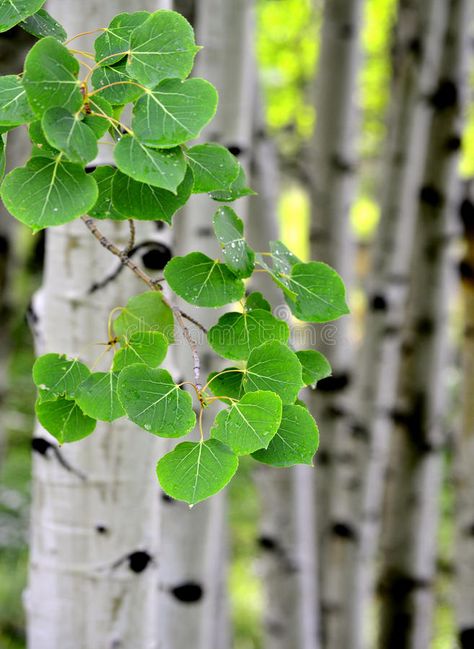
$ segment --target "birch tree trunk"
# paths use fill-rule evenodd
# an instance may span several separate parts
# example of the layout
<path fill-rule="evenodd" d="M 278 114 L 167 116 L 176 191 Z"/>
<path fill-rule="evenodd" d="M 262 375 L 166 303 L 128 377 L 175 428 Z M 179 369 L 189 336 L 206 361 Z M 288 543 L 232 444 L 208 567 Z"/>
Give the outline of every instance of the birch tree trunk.
<path fill-rule="evenodd" d="M 474 390 L 474 219 L 474 196 L 472 180 L 469 187 L 470 191 L 462 202 L 461 211 L 465 235 L 465 253 L 461 266 L 464 306 L 463 371 L 463 395 L 462 426 L 456 447 L 456 527 L 455 562 L 455 607 L 458 641 L 461 649 L 472 646 L 474 635 L 474 553 L 473 533 L 474 509 L 473 495 L 474 491 L 473 467 L 474 463 L 474 403 L 472 397 Z"/>
<path fill-rule="evenodd" d="M 318 649 L 319 645 L 316 586 L 315 537 L 313 485 L 313 472 L 310 467 L 302 466 L 281 470 L 258 464 L 255 474 L 260 497 L 261 509 L 259 547 L 263 553 L 261 563 L 265 599 L 264 610 L 264 647 L 268 649 Z M 277 215 L 280 183 L 278 169 L 277 151 L 265 128 L 261 107 L 257 93 L 253 147 L 251 165 L 251 185 L 258 193 L 252 200 L 252 213 L 248 226 L 249 237 L 255 249 L 263 251 L 268 249 L 268 242 L 279 238 Z M 279 317 L 283 316 L 281 291 L 263 274 L 256 274 L 252 280 L 251 289 L 262 291 L 270 301 Z"/>
<path fill-rule="evenodd" d="M 379 535 L 383 489 L 388 460 L 391 426 L 390 414 L 394 407 L 401 341 L 401 326 L 403 321 L 415 220 L 432 108 L 425 98 L 435 89 L 447 6 L 444 0 L 401 0 L 399 4 L 392 90 L 391 110 L 389 116 L 385 163 L 382 178 L 382 202 L 381 217 L 374 246 L 368 308 L 365 324 L 365 333 L 357 364 L 357 378 L 352 395 L 352 411 L 351 430 L 354 443 L 355 462 L 351 460 L 347 484 L 350 490 L 346 510 L 338 522 L 342 531 L 340 545 L 345 548 L 347 559 L 343 564 L 342 590 L 345 594 L 343 609 L 346 613 L 346 625 L 342 634 L 341 647 L 359 649 L 365 646 L 370 601 L 373 594 L 375 556 Z"/>
<path fill-rule="evenodd" d="M 354 255 L 349 215 L 356 188 L 355 183 L 357 127 L 357 107 L 356 88 L 361 59 L 360 38 L 363 0 L 328 0 L 324 6 L 320 56 L 316 81 L 316 128 L 311 148 L 311 176 L 313 183 L 311 189 L 311 258 L 327 262 L 341 274 L 349 291 L 351 287 Z M 310 407 L 318 423 L 321 434 L 321 446 L 315 460 L 317 468 L 315 472 L 320 553 L 322 621 L 324 645 L 329 649 L 342 646 L 339 639 L 343 630 L 343 611 L 341 607 L 344 563 L 340 553 L 346 539 L 339 519 L 344 519 L 348 499 L 347 492 L 352 487 L 347 478 L 347 463 L 351 453 L 345 420 L 348 412 L 347 396 L 351 378 L 350 318 L 344 318 L 326 328 L 315 329 L 318 333 L 318 347 L 327 357 L 333 369 L 332 377 L 319 382 L 317 390 L 311 393 Z"/>
<path fill-rule="evenodd" d="M 135 647 L 156 648 L 155 612 L 156 574 L 157 487 L 154 466 L 158 456 L 157 441 L 152 437 L 124 419 L 110 424 L 99 423 L 93 437 L 59 449 L 53 439 L 38 425 L 33 442 L 33 494 L 29 583 L 25 598 L 28 620 L 28 645 L 30 649 L 114 649 Z M 90 288 L 114 268 L 116 260 L 93 239 L 81 221 L 47 232 L 46 267 L 43 286 L 35 301 L 37 324 L 37 348 L 39 352 L 60 351 L 89 362 L 98 356 L 97 341 L 106 340 L 107 319 L 111 308 L 124 303 L 129 295 L 144 290 L 135 278 L 124 272 L 104 288 L 91 293 Z M 96 0 L 90 0 L 78 10 L 77 2 L 50 2 L 49 9 L 71 35 L 98 26 L 106 26 L 116 12 L 140 8 L 157 9 L 160 3 L 150 2 L 134 6 L 122 0 L 112 7 Z M 129 234 L 123 224 L 104 224 L 104 232 L 124 248 Z"/>
<path fill-rule="evenodd" d="M 231 645 L 226 576 L 228 547 L 226 527 L 226 494 L 219 494 L 190 510 L 185 505 L 169 501 L 164 504 L 162 524 L 165 536 L 163 540 L 163 568 L 160 592 L 160 608 L 163 612 L 161 649 L 225 649 Z M 204 135 L 206 140 L 218 142 L 230 148 L 244 165 L 249 153 L 251 136 L 253 54 L 253 0 L 199 0 L 194 8 L 198 44 L 205 46 L 197 59 L 196 75 L 206 78 L 216 86 L 219 92 L 219 108 L 215 119 Z M 214 258 L 219 256 L 219 248 L 213 232 L 212 217 L 219 205 L 204 196 L 195 196 L 175 221 L 174 253 L 181 254 L 197 249 Z M 221 363 L 209 349 L 202 333 L 196 328 L 189 328 L 198 345 L 203 379 Z M 191 358 L 188 347 L 184 344 L 177 347 L 177 367 L 183 375 L 192 376 Z M 220 314 L 207 312 L 186 305 L 186 310 L 206 327 L 212 326 Z M 214 406 L 212 413 L 204 413 L 203 422 L 205 433 L 209 430 L 210 418 L 216 415 Z M 235 208 L 240 217 L 245 217 L 245 201 L 239 201 Z"/>
<path fill-rule="evenodd" d="M 466 75 L 468 0 L 451 0 L 447 3 L 448 19 L 443 40 L 442 61 L 436 90 L 431 97 L 434 112 L 431 122 L 422 183 L 418 189 L 419 202 L 411 270 L 410 300 L 405 319 L 405 326 L 394 419 L 394 435 L 391 451 L 391 473 L 388 485 L 386 521 L 384 532 L 384 561 L 381 580 L 382 605 L 379 649 L 424 649 L 430 645 L 434 599 L 433 584 L 436 571 L 436 543 L 440 488 L 443 468 L 444 428 L 449 303 L 452 292 L 454 265 L 449 245 L 455 233 L 454 216 L 458 199 L 457 165 L 463 124 Z"/>

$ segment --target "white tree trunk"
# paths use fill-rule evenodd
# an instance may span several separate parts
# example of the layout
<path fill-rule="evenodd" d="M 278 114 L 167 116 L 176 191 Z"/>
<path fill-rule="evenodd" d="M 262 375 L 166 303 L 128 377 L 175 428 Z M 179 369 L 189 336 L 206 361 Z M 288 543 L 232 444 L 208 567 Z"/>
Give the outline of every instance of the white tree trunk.
<path fill-rule="evenodd" d="M 91 438 L 59 449 L 53 439 L 38 425 L 34 438 L 32 533 L 29 584 L 25 599 L 28 616 L 28 649 L 87 649 L 156 648 L 156 617 L 154 607 L 158 561 L 156 544 L 158 487 L 154 467 L 158 455 L 157 440 L 127 421 L 120 420 L 111 424 L 99 424 Z M 114 269 L 116 260 L 93 239 L 81 221 L 47 232 L 46 268 L 43 286 L 35 301 L 37 321 L 37 347 L 39 352 L 62 352 L 92 362 L 101 350 L 94 343 L 106 340 L 108 314 L 112 308 L 125 302 L 128 296 L 144 289 L 127 271 L 102 289 L 90 294 L 90 287 Z M 157 9 L 161 3 L 147 2 L 134 6 L 124 0 L 109 7 L 98 0 L 88 0 L 79 12 L 76 2 L 49 2 L 49 9 L 71 34 L 101 26 L 106 26 L 115 13 L 132 9 Z M 126 225 L 104 224 L 104 232 L 123 247 L 129 238 Z M 140 232 L 150 233 L 150 227 L 146 226 Z"/>
<path fill-rule="evenodd" d="M 356 149 L 358 126 L 356 89 L 361 60 L 360 40 L 363 0 L 327 0 L 324 6 L 321 41 L 321 49 L 316 80 L 316 127 L 311 149 L 311 258 L 327 262 L 341 274 L 350 292 L 352 282 L 354 254 L 349 215 L 355 192 Z M 344 519 L 348 499 L 347 493 L 351 488 L 347 474 L 347 463 L 351 453 L 345 420 L 348 412 L 347 397 L 350 384 L 352 351 L 350 327 L 350 319 L 346 317 L 330 325 L 330 329 L 315 328 L 318 348 L 326 355 L 333 368 L 332 376 L 320 382 L 316 390 L 311 393 L 311 410 L 318 423 L 321 436 L 321 445 L 315 461 L 317 467 L 315 473 L 321 580 L 322 629 L 325 645 L 330 649 L 342 646 L 339 639 L 344 629 L 341 602 L 344 597 L 342 571 L 345 567 L 340 555 L 341 535 L 340 518 Z M 348 540 L 342 536 L 342 544 Z"/>
<path fill-rule="evenodd" d="M 406 314 L 394 420 L 394 434 L 391 450 L 391 468 L 388 486 L 386 519 L 384 533 L 384 561 L 381 580 L 382 604 L 379 649 L 426 649 L 431 642 L 436 567 L 437 529 L 445 438 L 444 421 L 447 388 L 446 383 L 449 308 L 454 276 L 454 262 L 449 245 L 456 233 L 454 217 L 459 197 L 457 173 L 460 137 L 463 127 L 463 111 L 467 78 L 465 65 L 467 49 L 468 0 L 451 0 L 447 4 L 448 18 L 443 38 L 442 61 L 435 93 L 431 97 L 434 113 L 431 121 L 422 182 L 418 189 L 419 201 L 411 269 L 410 301 Z"/>
<path fill-rule="evenodd" d="M 163 567 L 160 590 L 160 608 L 163 612 L 163 624 L 161 637 L 161 649 L 225 649 L 231 645 L 226 580 L 228 541 L 226 531 L 226 498 L 223 492 L 190 510 L 180 503 L 165 501 L 162 512 L 163 546 Z M 219 93 L 219 108 L 215 119 L 204 134 L 204 139 L 221 143 L 231 148 L 243 164 L 250 149 L 252 108 L 252 89 L 253 0 L 199 0 L 195 6 L 197 42 L 205 47 L 197 56 L 196 75 L 207 79 L 215 85 Z M 219 247 L 212 228 L 212 217 L 219 205 L 205 196 L 195 196 L 175 220 L 174 254 L 185 254 L 193 250 L 199 250 L 212 257 L 219 257 Z M 221 363 L 210 350 L 202 333 L 197 328 L 190 326 L 190 330 L 198 345 L 203 379 Z M 177 366 L 182 376 L 193 376 L 190 350 L 184 343 L 177 348 Z M 183 304 L 183 308 L 207 327 L 215 323 L 220 312 L 193 308 Z M 204 431 L 208 432 L 210 423 L 216 412 L 215 406 L 203 417 Z M 240 200 L 235 208 L 240 217 L 245 217 L 245 201 Z"/>
<path fill-rule="evenodd" d="M 461 268 L 462 272 L 464 305 L 463 374 L 463 397 L 462 426 L 456 446 L 456 528 L 455 563 L 455 607 L 458 641 L 461 649 L 466 649 L 473 644 L 474 632 L 474 545 L 473 541 L 474 523 L 474 473 L 472 469 L 474 465 L 474 401 L 472 397 L 474 390 L 474 219 L 474 188 L 471 180 L 469 192 L 463 201 L 461 214 L 464 224 L 466 248 Z"/>
<path fill-rule="evenodd" d="M 360 649 L 366 645 L 369 606 L 373 591 L 375 555 L 379 532 L 384 479 L 387 466 L 391 424 L 390 415 L 394 404 L 408 276 L 418 197 L 426 151 L 430 117 L 432 110 L 426 99 L 436 84 L 446 8 L 445 0 L 401 0 L 399 7 L 392 90 L 391 110 L 389 116 L 385 165 L 382 176 L 382 211 L 374 248 L 364 339 L 357 364 L 358 369 L 353 393 L 351 430 L 354 443 L 355 461 L 350 464 L 346 483 L 348 488 L 345 512 L 339 521 L 344 532 L 340 544 L 343 550 L 341 591 L 345 593 L 344 606 L 347 616 L 340 646 Z"/>

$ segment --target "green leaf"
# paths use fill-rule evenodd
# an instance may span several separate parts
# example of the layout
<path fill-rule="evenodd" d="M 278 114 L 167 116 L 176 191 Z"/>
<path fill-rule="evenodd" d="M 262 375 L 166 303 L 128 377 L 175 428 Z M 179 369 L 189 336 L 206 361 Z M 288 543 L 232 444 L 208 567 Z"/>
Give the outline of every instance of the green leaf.
<path fill-rule="evenodd" d="M 296 352 L 303 369 L 302 374 L 304 385 L 310 385 L 314 387 L 318 381 L 331 375 L 332 372 L 330 364 L 323 354 L 315 350 L 305 350 Z"/>
<path fill-rule="evenodd" d="M 93 87 L 97 92 L 95 96 L 99 96 L 114 105 L 124 105 L 137 99 L 143 94 L 144 90 L 140 85 L 133 81 L 127 73 L 125 63 L 122 62 L 112 67 L 106 66 L 100 67 L 95 70 L 91 76 L 91 80 Z"/>
<path fill-rule="evenodd" d="M 43 9 L 41 9 L 34 14 L 30 16 L 20 23 L 21 28 L 39 39 L 49 36 L 53 37 L 60 42 L 64 42 L 67 37 L 66 31 L 64 29 L 48 12 Z"/>
<path fill-rule="evenodd" d="M 303 386 L 301 365 L 295 353 L 282 343 L 275 341 L 269 341 L 252 350 L 249 355 L 244 382 L 244 388 L 246 392 L 262 390 L 269 390 L 277 393 L 281 397 L 283 404 L 294 403 L 299 391 Z"/>
<path fill-rule="evenodd" d="M 262 309 L 271 312 L 271 306 L 269 302 L 265 299 L 261 292 L 253 292 L 246 298 L 245 303 L 245 310 L 249 312 L 253 310 Z"/>
<path fill-rule="evenodd" d="M 217 353 L 225 358 L 236 360 L 247 360 L 252 350 L 267 341 L 276 340 L 283 343 L 288 342 L 290 332 L 287 324 L 283 321 L 276 318 L 268 311 L 257 309 L 250 312 L 233 312 L 224 314 L 214 326 L 208 332 L 208 343 Z"/>
<path fill-rule="evenodd" d="M 345 298 L 345 288 L 342 280 L 335 270 L 321 262 L 311 262 L 307 263 L 296 263 L 291 270 L 291 275 L 286 277 L 287 285 L 296 295 L 295 299 L 287 298 L 288 303 L 293 314 L 301 320 L 312 322 L 325 322 L 336 319 L 349 313 Z"/>
<path fill-rule="evenodd" d="M 112 201 L 112 190 L 113 180 L 117 171 L 114 167 L 104 165 L 97 167 L 91 175 L 97 183 L 98 191 L 98 198 L 93 208 L 89 210 L 89 215 L 94 218 L 101 219 L 110 219 L 118 221 L 125 220 L 129 217 L 120 213 L 115 207 Z"/>
<path fill-rule="evenodd" d="M 116 145 L 114 151 L 114 159 L 119 169 L 127 175 L 140 182 L 145 183 L 177 193 L 177 187 L 183 182 L 186 172 L 186 165 L 183 154 L 179 148 L 160 150 L 152 149 L 145 146 L 134 137 L 126 134 Z"/>
<path fill-rule="evenodd" d="M 195 44 L 193 29 L 184 17 L 174 11 L 160 10 L 151 15 L 144 23 L 133 31 L 130 38 L 130 53 L 128 57 L 127 68 L 130 75 L 139 81 L 149 86 L 155 85 L 165 79 L 172 78 L 185 79 L 191 72 L 195 55 L 199 49 Z"/>
<path fill-rule="evenodd" d="M 113 323 L 113 328 L 117 336 L 124 336 L 129 338 L 134 334 L 139 332 L 156 331 L 162 332 L 171 344 L 174 339 L 174 318 L 170 307 L 165 304 L 160 293 L 149 291 L 144 293 L 134 296 L 128 300 L 127 304 Z"/>
<path fill-rule="evenodd" d="M 96 61 L 103 64 L 110 66 L 124 58 L 128 53 L 130 46 L 130 36 L 133 30 L 144 22 L 151 14 L 146 11 L 139 11 L 131 13 L 121 13 L 115 16 L 104 33 L 97 38 L 95 42 Z"/>
<path fill-rule="evenodd" d="M 38 357 L 34 363 L 32 372 L 34 383 L 42 392 L 46 392 L 56 396 L 64 396 L 69 398 L 73 398 L 79 385 L 90 375 L 89 369 L 82 363 L 76 359 L 69 359 L 64 355 L 50 353 Z"/>
<path fill-rule="evenodd" d="M 238 163 L 238 171 L 236 179 L 232 183 L 229 188 L 211 192 L 209 197 L 218 202 L 232 202 L 245 196 L 256 195 L 256 192 L 247 186 L 245 173 L 241 165 Z"/>
<path fill-rule="evenodd" d="M 66 110 L 60 107 L 54 107 L 47 110 L 42 117 L 42 125 L 44 133 L 50 145 L 64 153 L 70 161 L 85 165 L 96 157 L 98 153 L 98 147 L 96 137 L 94 133 L 87 125 L 82 122 L 79 114 L 73 115 Z"/>
<path fill-rule="evenodd" d="M 26 92 L 20 76 L 15 75 L 8 75 L 0 77 L 0 124 L 3 126 L 9 126 L 13 127 L 19 125 L 32 121 L 34 119 L 34 115 L 30 107 L 26 96 Z"/>
<path fill-rule="evenodd" d="M 238 468 L 238 458 L 230 449 L 217 440 L 211 439 L 204 442 L 185 442 L 178 444 L 172 452 L 168 453 L 157 463 L 157 476 L 163 490 L 174 499 L 181 500 L 193 505 L 213 495 L 223 489 L 233 476 Z"/>
<path fill-rule="evenodd" d="M 204 193 L 229 188 L 239 172 L 239 164 L 235 157 L 224 147 L 216 144 L 199 144 L 185 151 L 186 157 L 193 172 L 194 180 L 193 193 Z"/>
<path fill-rule="evenodd" d="M 83 168 L 79 165 L 67 162 L 63 162 L 59 156 L 56 160 L 42 157 L 34 157 L 24 167 L 16 168 L 7 175 L 3 181 L 0 193 L 7 210 L 16 218 L 36 231 L 40 230 L 46 227 L 66 223 L 88 212 L 96 202 L 98 195 L 97 185 L 91 175 L 86 174 Z"/>
<path fill-rule="evenodd" d="M 102 137 L 112 125 L 112 124 L 108 117 L 113 117 L 113 109 L 110 103 L 100 96 L 96 95 L 88 98 L 88 104 L 91 112 L 84 115 L 83 123 L 87 125 L 94 133 L 97 139 L 98 138 Z"/>
<path fill-rule="evenodd" d="M 256 261 L 261 267 L 267 271 L 269 275 L 272 279 L 281 289 L 284 292 L 285 296 L 291 299 L 296 299 L 296 293 L 289 288 L 287 278 L 282 276 L 272 268 L 274 267 L 268 265 L 265 257 L 260 253 L 256 253 Z"/>
<path fill-rule="evenodd" d="M 213 218 L 214 231 L 218 240 L 221 245 L 223 258 L 226 264 L 238 277 L 245 278 L 250 277 L 254 269 L 255 261 L 255 252 L 249 247 L 244 238 L 244 226 L 242 221 L 230 207 L 225 206 L 218 209 Z"/>
<path fill-rule="evenodd" d="M 285 405 L 280 426 L 276 434 L 271 441 L 267 449 L 259 450 L 252 454 L 255 459 L 263 463 L 279 467 L 287 467 L 296 464 L 307 464 L 312 465 L 314 456 L 317 450 L 319 441 L 318 429 L 312 416 L 306 408 L 298 405 Z"/>
<path fill-rule="evenodd" d="M 134 364 L 123 369 L 119 376 L 118 389 L 119 397 L 130 420 L 149 432 L 162 437 L 180 437 L 186 435 L 194 428 L 196 421 L 191 395 L 175 384 L 169 372 L 163 369 L 153 369 L 143 364 Z"/>
<path fill-rule="evenodd" d="M 294 265 L 298 263 L 302 263 L 300 259 L 293 253 L 280 241 L 272 241 L 270 244 L 270 249 L 272 254 L 273 268 L 277 273 L 289 275 Z"/>
<path fill-rule="evenodd" d="M 278 430 L 282 415 L 282 403 L 280 397 L 273 392 L 263 391 L 258 391 L 245 394 L 240 401 L 233 403 L 229 408 L 219 412 L 210 431 L 211 437 L 219 440 L 228 446 L 238 455 L 245 455 L 262 448 L 266 448 Z"/>
<path fill-rule="evenodd" d="M 96 426 L 96 420 L 85 415 L 78 406 L 75 401 L 59 397 L 57 400 L 37 401 L 35 409 L 39 421 L 44 428 L 59 441 L 60 444 L 78 441 L 91 434 L 94 430 Z"/>
<path fill-rule="evenodd" d="M 157 331 L 145 331 L 132 334 L 129 338 L 125 337 L 121 342 L 121 347 L 115 354 L 113 364 L 113 371 L 119 371 L 128 366 L 135 363 L 141 363 L 153 368 L 158 367 L 166 357 L 168 346 L 168 339 L 161 333 Z"/>
<path fill-rule="evenodd" d="M 0 32 L 5 32 L 26 18 L 39 10 L 45 2 L 45 0 L 3 0 L 0 4 Z"/>
<path fill-rule="evenodd" d="M 215 114 L 218 100 L 217 91 L 210 83 L 202 79 L 193 78 L 185 81 L 177 79 L 168 79 L 162 82 L 155 88 L 146 92 L 136 103 L 134 109 L 132 126 L 136 136 L 143 144 L 164 148 L 173 147 L 198 137 L 201 131 Z"/>
<path fill-rule="evenodd" d="M 192 172 L 188 169 L 182 183 L 178 186 L 176 195 L 172 192 L 143 183 L 134 180 L 117 170 L 112 183 L 112 201 L 117 210 L 128 217 L 140 220 L 161 220 L 171 224 L 173 215 L 186 203 L 191 194 L 193 182 Z"/>
<path fill-rule="evenodd" d="M 119 373 L 114 372 L 97 372 L 90 375 L 78 388 L 76 392 L 76 402 L 84 413 L 92 418 L 104 421 L 111 422 L 125 415 L 125 412 L 118 398 L 117 389 Z"/>
<path fill-rule="evenodd" d="M 169 261 L 164 270 L 164 276 L 169 285 L 174 292 L 188 302 L 196 306 L 207 307 L 217 307 L 226 305 L 242 298 L 244 294 L 244 284 L 224 265 L 199 252 L 194 252 L 182 257 L 176 257 Z"/>
<path fill-rule="evenodd" d="M 80 82 L 77 77 L 79 72 L 79 63 L 69 52 L 66 47 L 61 44 L 54 38 L 50 36 L 37 42 L 30 51 L 26 58 L 24 70 L 23 82 L 30 105 L 35 113 L 41 115 L 49 108 L 59 106 L 71 112 L 79 111 L 83 103 L 83 98 L 80 88 Z"/>
<path fill-rule="evenodd" d="M 28 130 L 31 141 L 36 145 L 36 147 L 39 151 L 38 155 L 54 159 L 59 155 L 59 151 L 52 147 L 47 140 L 45 135 L 41 124 L 41 120 L 36 120 L 29 125 Z"/>
<path fill-rule="evenodd" d="M 238 368 L 231 367 L 217 372 L 212 372 L 207 379 L 209 390 L 222 401 L 228 404 L 230 401 L 224 397 L 229 397 L 232 399 L 240 400 L 244 394 L 243 382 L 244 374 L 243 370 Z"/>

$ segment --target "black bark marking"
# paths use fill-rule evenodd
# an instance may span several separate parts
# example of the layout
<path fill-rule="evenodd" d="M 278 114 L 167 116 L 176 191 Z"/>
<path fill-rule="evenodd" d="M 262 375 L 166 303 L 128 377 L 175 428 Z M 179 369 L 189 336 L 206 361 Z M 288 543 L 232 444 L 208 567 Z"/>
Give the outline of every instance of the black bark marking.
<path fill-rule="evenodd" d="M 336 171 L 343 173 L 348 173 L 346 174 L 354 173 L 355 169 L 355 165 L 349 160 L 345 159 L 335 153 L 331 158 L 331 164 Z"/>
<path fill-rule="evenodd" d="M 386 311 L 388 308 L 388 304 L 386 298 L 382 295 L 378 294 L 373 296 L 370 302 L 370 309 L 374 311 Z"/>
<path fill-rule="evenodd" d="M 334 405 L 333 405 L 327 408 L 327 415 L 332 418 L 340 418 L 345 417 L 347 413 L 345 409 L 340 406 Z"/>
<path fill-rule="evenodd" d="M 95 528 L 96 532 L 101 535 L 105 535 L 108 534 L 109 530 L 108 527 L 102 524 L 98 524 Z"/>
<path fill-rule="evenodd" d="M 461 147 L 462 141 L 460 136 L 458 135 L 450 135 L 446 140 L 445 145 L 447 150 L 453 152 L 457 152 Z"/>
<path fill-rule="evenodd" d="M 461 203 L 460 208 L 460 215 L 463 226 L 466 236 L 474 236 L 474 202 L 468 199 L 464 199 Z"/>
<path fill-rule="evenodd" d="M 165 222 L 160 220 L 159 220 L 155 222 L 155 226 L 156 230 L 160 231 L 164 229 L 165 227 Z"/>
<path fill-rule="evenodd" d="M 137 551 L 132 553 L 127 557 L 128 561 L 129 569 L 133 572 L 137 574 L 142 573 L 148 566 L 152 560 L 152 556 L 145 551 Z"/>
<path fill-rule="evenodd" d="M 64 469 L 80 478 L 80 479 L 85 481 L 87 479 L 85 474 L 81 471 L 73 467 L 64 457 L 58 447 L 41 437 L 33 437 L 31 443 L 33 452 L 37 452 L 44 457 L 47 457 L 49 449 L 54 455 L 59 463 Z"/>
<path fill-rule="evenodd" d="M 142 261 L 145 267 L 150 270 L 162 270 L 171 259 L 172 257 L 172 253 L 169 247 L 161 243 L 157 242 L 152 246 L 150 246 L 149 250 L 142 255 Z"/>
<path fill-rule="evenodd" d="M 457 85 L 453 80 L 447 79 L 442 79 L 434 93 L 432 95 L 430 99 L 432 105 L 435 109 L 440 111 L 455 107 L 458 102 L 458 90 Z"/>
<path fill-rule="evenodd" d="M 321 466 L 326 466 L 330 464 L 331 463 L 331 459 L 330 455 L 327 451 L 323 450 L 319 450 L 316 456 L 316 462 Z"/>
<path fill-rule="evenodd" d="M 369 431 L 368 427 L 359 423 L 354 423 L 351 427 L 352 434 L 355 439 L 359 439 L 363 441 L 369 441 Z"/>
<path fill-rule="evenodd" d="M 474 268 L 472 264 L 466 260 L 462 260 L 459 265 L 459 274 L 463 280 L 469 283 L 474 283 Z"/>
<path fill-rule="evenodd" d="M 351 525 L 347 523 L 341 522 L 337 522 L 332 525 L 331 532 L 333 535 L 338 537 L 353 541 L 356 541 L 358 536 L 355 528 Z"/>
<path fill-rule="evenodd" d="M 195 582 L 189 581 L 191 582 L 185 582 L 175 587 L 170 590 L 173 596 L 181 602 L 188 604 L 195 603 L 202 599 L 204 592 L 203 587 L 199 584 Z"/>
<path fill-rule="evenodd" d="M 459 643 L 461 649 L 474 649 L 474 627 L 471 627 L 460 630 L 459 635 Z"/>
<path fill-rule="evenodd" d="M 271 551 L 276 551 L 278 547 L 278 545 L 277 541 L 273 538 L 268 536 L 262 535 L 257 540 L 258 545 L 262 550 Z"/>
<path fill-rule="evenodd" d="M 161 500 L 166 503 L 168 504 L 172 504 L 176 501 L 167 494 L 163 492 L 162 492 L 161 496 Z"/>
<path fill-rule="evenodd" d="M 38 453 L 43 456 L 46 456 L 48 451 L 53 445 L 49 441 L 44 438 L 40 437 L 34 437 L 31 441 L 31 446 L 33 451 Z"/>
<path fill-rule="evenodd" d="M 416 323 L 416 329 L 420 335 L 427 336 L 432 335 L 435 329 L 435 325 L 434 321 L 430 318 L 420 318 Z"/>
<path fill-rule="evenodd" d="M 419 197 L 420 201 L 431 207 L 436 208 L 441 207 L 444 202 L 444 197 L 434 186 L 430 185 L 424 185 L 420 190 Z"/>
<path fill-rule="evenodd" d="M 233 144 L 235 145 L 230 145 L 227 147 L 230 153 L 236 157 L 239 157 L 243 152 L 243 150 L 241 146 L 237 145 Z"/>
<path fill-rule="evenodd" d="M 3 235 L 0 235 L 0 255 L 7 255 L 10 249 L 10 245 L 7 237 Z"/>
<path fill-rule="evenodd" d="M 317 390 L 324 392 L 334 392 L 342 390 L 346 388 L 350 383 L 350 376 L 347 372 L 343 372 L 320 380 L 317 385 Z"/>
<path fill-rule="evenodd" d="M 205 227 L 198 228 L 196 231 L 196 236 L 198 236 L 209 237 L 213 235 L 213 229 L 210 227 L 203 226 Z"/>

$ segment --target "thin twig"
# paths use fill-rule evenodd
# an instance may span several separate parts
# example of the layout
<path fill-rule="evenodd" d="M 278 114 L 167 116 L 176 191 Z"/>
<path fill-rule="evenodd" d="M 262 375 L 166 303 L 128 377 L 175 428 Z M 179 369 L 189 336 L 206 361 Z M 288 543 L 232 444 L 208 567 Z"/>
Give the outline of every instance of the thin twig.
<path fill-rule="evenodd" d="M 195 384 L 198 391 L 201 392 L 202 388 L 200 381 L 200 362 L 199 355 L 197 351 L 197 346 L 183 320 L 183 315 L 179 308 L 173 306 L 173 311 L 186 339 L 191 349 L 192 354 L 194 363 L 193 364 L 193 369 L 195 380 Z"/>
<path fill-rule="evenodd" d="M 135 226 L 133 219 L 128 219 L 129 228 L 130 232 L 128 244 L 124 250 L 128 257 L 129 256 L 132 249 L 134 248 L 135 242 L 136 231 Z"/>
<path fill-rule="evenodd" d="M 188 314 L 181 309 L 180 308 L 180 312 L 181 316 L 199 328 L 203 333 L 207 335 L 208 331 L 203 325 Z"/>

